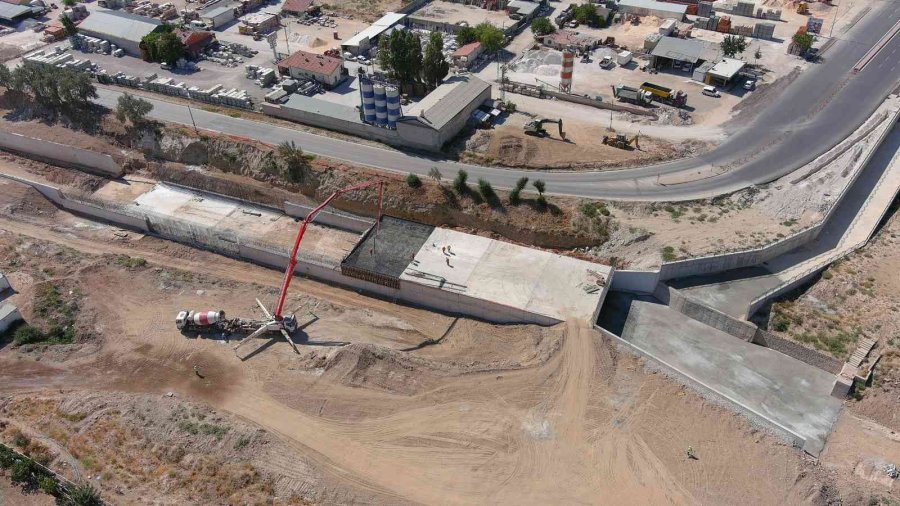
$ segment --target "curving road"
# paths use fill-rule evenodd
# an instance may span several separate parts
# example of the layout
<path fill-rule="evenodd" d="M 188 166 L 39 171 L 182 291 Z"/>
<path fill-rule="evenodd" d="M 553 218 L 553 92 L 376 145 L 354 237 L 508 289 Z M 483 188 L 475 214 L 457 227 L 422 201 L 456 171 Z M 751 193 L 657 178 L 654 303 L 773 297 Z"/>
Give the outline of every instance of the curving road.
<path fill-rule="evenodd" d="M 291 139 L 306 151 L 327 157 L 387 170 L 424 175 L 433 167 L 438 167 L 445 177 L 451 177 L 460 169 L 466 169 L 472 179 L 485 178 L 500 188 L 509 188 L 522 176 L 539 177 L 547 181 L 548 193 L 614 200 L 672 201 L 711 197 L 770 181 L 790 172 L 820 155 L 852 133 L 897 86 L 900 75 L 900 35 L 895 36 L 859 73 L 852 73 L 852 68 L 900 19 L 900 1 L 883 0 L 828 50 L 823 62 L 806 70 L 759 114 L 712 151 L 701 156 L 645 167 L 607 171 L 574 172 L 519 170 L 469 165 L 420 154 L 377 148 L 264 123 L 193 109 L 193 116 L 199 128 L 256 139 L 273 145 Z M 185 106 L 151 98 L 155 106 L 151 116 L 159 120 L 191 125 L 191 119 Z M 112 107 L 121 92 L 102 88 L 98 102 Z"/>

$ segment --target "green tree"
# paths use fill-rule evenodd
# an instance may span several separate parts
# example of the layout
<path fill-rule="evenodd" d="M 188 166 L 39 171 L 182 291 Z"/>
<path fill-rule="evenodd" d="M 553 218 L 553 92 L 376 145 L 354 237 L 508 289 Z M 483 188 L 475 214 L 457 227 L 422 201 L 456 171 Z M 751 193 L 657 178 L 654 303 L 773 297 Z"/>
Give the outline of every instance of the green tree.
<path fill-rule="evenodd" d="M 537 17 L 532 20 L 531 26 L 531 30 L 535 36 L 543 36 L 555 32 L 556 30 L 555 26 L 552 23 L 547 17 Z"/>
<path fill-rule="evenodd" d="M 747 42 L 744 36 L 726 35 L 722 42 L 720 44 L 724 56 L 731 58 L 738 54 L 743 53 L 747 47 Z"/>
<path fill-rule="evenodd" d="M 302 181 L 305 170 L 309 168 L 309 162 L 308 157 L 304 154 L 303 150 L 292 141 L 285 141 L 279 145 L 277 150 L 280 157 L 283 161 L 286 169 L 286 178 L 291 182 L 296 183 Z"/>
<path fill-rule="evenodd" d="M 425 50 L 423 65 L 423 76 L 425 84 L 430 88 L 436 88 L 443 80 L 449 72 L 449 62 L 447 62 L 443 54 L 443 38 L 439 32 L 432 32 L 429 37 Z"/>
<path fill-rule="evenodd" d="M 13 75 L 11 70 L 4 64 L 0 63 L 0 87 L 9 89 L 13 82 Z"/>
<path fill-rule="evenodd" d="M 496 52 L 502 47 L 505 37 L 504 32 L 499 28 L 487 22 L 482 22 L 474 28 L 477 40 L 487 52 Z"/>
<path fill-rule="evenodd" d="M 421 41 L 418 34 L 403 30 L 395 30 L 379 45 L 379 64 L 386 73 L 403 84 L 419 82 L 422 73 L 423 57 L 421 46 Z"/>
<path fill-rule="evenodd" d="M 809 50 L 812 46 L 814 42 L 814 36 L 808 33 L 798 33 L 793 36 L 793 41 L 802 52 Z"/>
<path fill-rule="evenodd" d="M 545 182 L 539 179 L 532 182 L 533 186 L 537 192 L 538 190 L 539 196 L 543 197 L 543 194 L 546 188 Z"/>
<path fill-rule="evenodd" d="M 495 198 L 495 193 L 493 188 L 490 182 L 483 178 L 479 178 L 478 182 L 479 192 L 485 200 L 489 202 Z"/>
<path fill-rule="evenodd" d="M 122 122 L 129 121 L 134 125 L 142 124 L 146 120 L 146 116 L 152 111 L 153 105 L 148 101 L 132 95 L 128 93 L 125 93 L 118 98 L 115 114 L 118 120 Z"/>
<path fill-rule="evenodd" d="M 580 23 L 592 26 L 599 26 L 601 23 L 600 17 L 597 13 L 596 6 L 592 1 L 575 6 L 572 10 L 572 17 Z"/>
<path fill-rule="evenodd" d="M 758 63 L 758 60 L 762 58 L 763 55 L 762 54 L 761 50 L 758 48 L 757 48 L 754 54 L 754 58 Z"/>
<path fill-rule="evenodd" d="M 78 32 L 77 28 L 72 20 L 67 16 L 61 14 L 60 19 L 64 29 L 67 37 L 71 37 L 75 36 Z"/>
<path fill-rule="evenodd" d="M 419 188 L 422 186 L 422 182 L 418 175 L 413 173 L 409 173 L 406 178 L 406 181 L 409 187 L 414 188 Z"/>
<path fill-rule="evenodd" d="M 428 176 L 432 179 L 439 184 L 441 184 L 440 183 L 442 179 L 442 174 L 438 168 L 436 167 L 432 167 L 429 171 Z"/>
<path fill-rule="evenodd" d="M 474 28 L 469 26 L 465 26 L 460 28 L 456 35 L 456 41 L 459 46 L 461 46 L 477 41 L 477 36 L 476 32 Z"/>
<path fill-rule="evenodd" d="M 178 35 L 172 32 L 165 32 L 160 35 L 156 42 L 156 50 L 159 61 L 174 65 L 178 59 L 182 58 L 185 52 L 185 48 Z"/>
<path fill-rule="evenodd" d="M 63 115 L 74 121 L 94 121 L 88 113 L 93 109 L 92 99 L 99 97 L 89 75 L 70 69 L 61 69 L 32 62 L 25 62 L 5 76 L 0 76 L 0 79 L 8 81 L 6 86 L 8 91 L 12 91 L 13 100 L 21 106 L 28 102 L 56 116 Z"/>
<path fill-rule="evenodd" d="M 63 0 L 63 4 L 68 7 L 72 7 L 76 5 L 77 1 L 75 0 Z"/>

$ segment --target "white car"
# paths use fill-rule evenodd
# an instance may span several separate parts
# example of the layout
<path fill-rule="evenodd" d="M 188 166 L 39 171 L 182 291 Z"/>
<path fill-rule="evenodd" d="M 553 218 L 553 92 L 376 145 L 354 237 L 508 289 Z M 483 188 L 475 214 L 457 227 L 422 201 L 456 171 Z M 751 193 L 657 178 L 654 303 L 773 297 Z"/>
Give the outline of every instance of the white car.
<path fill-rule="evenodd" d="M 702 94 L 707 96 L 716 97 L 716 98 L 720 97 L 720 94 L 717 89 L 713 86 L 705 86 L 702 91 Z"/>

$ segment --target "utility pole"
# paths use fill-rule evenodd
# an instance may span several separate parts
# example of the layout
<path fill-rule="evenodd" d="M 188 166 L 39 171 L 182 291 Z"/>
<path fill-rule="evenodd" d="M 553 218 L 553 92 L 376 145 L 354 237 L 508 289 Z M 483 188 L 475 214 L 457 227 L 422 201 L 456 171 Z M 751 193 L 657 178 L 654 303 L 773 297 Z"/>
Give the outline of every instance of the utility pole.
<path fill-rule="evenodd" d="M 829 38 L 832 38 L 834 27 L 836 23 L 837 15 L 839 6 L 835 3 L 834 10 L 835 10 L 832 24 L 829 31 Z"/>
<path fill-rule="evenodd" d="M 199 132 L 194 119 L 190 105 L 187 105 L 187 106 L 192 123 L 193 127 L 195 131 L 195 134 L 199 136 Z"/>

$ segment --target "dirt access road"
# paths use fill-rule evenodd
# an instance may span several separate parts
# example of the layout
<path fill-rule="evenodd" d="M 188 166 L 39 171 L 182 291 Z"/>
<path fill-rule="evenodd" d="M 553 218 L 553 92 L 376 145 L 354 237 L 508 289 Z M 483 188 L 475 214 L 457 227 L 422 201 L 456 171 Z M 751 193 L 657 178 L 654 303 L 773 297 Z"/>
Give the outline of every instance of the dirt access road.
<path fill-rule="evenodd" d="M 0 395 L 65 386 L 79 390 L 163 394 L 170 391 L 234 414 L 277 435 L 320 474 L 317 490 L 344 490 L 342 503 L 515 504 L 577 503 L 682 504 L 794 504 L 822 499 L 822 477 L 798 451 L 751 427 L 746 420 L 707 401 L 662 376 L 646 372 L 637 358 L 619 354 L 613 344 L 579 322 L 548 328 L 529 326 L 496 326 L 434 314 L 304 280 L 295 284 L 291 302 L 315 299 L 321 319 L 304 330 L 299 357 L 284 342 L 260 343 L 263 351 L 242 362 L 222 340 L 187 338 L 169 324 L 176 309 L 219 307 L 234 315 L 252 311 L 254 296 L 270 297 L 279 279 L 277 272 L 136 234 L 115 241 L 109 228 L 45 208 L 40 215 L 0 218 L 0 246 L 17 254 L 18 267 L 3 266 L 20 292 L 12 297 L 30 319 L 30 287 L 45 276 L 78 282 L 83 297 L 80 310 L 96 316 L 97 351 L 84 348 L 65 359 L 47 350 L 40 360 L 9 345 L 0 350 Z M 129 269 L 109 260 L 109 253 L 145 258 L 150 265 Z M 54 246 L 74 248 L 74 260 L 61 266 Z M 419 347 L 415 344 L 443 337 L 439 345 Z M 693 447 L 699 459 L 687 459 L 686 447 Z M 203 379 L 191 372 L 199 364 Z"/>

